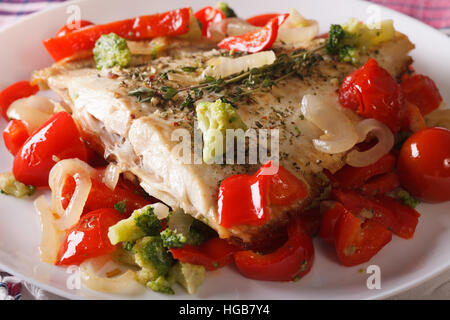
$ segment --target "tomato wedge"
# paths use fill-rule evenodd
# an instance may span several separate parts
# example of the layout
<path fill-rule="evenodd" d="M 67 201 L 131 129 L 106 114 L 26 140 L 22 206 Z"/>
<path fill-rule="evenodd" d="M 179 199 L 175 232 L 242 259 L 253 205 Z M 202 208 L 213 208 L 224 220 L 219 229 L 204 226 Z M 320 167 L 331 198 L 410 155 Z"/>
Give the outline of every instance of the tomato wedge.
<path fill-rule="evenodd" d="M 190 8 L 183 8 L 161 13 L 133 18 L 100 25 L 96 25 L 71 32 L 67 34 L 49 39 L 43 41 L 44 46 L 55 61 L 57 61 L 71 56 L 78 52 L 93 49 L 98 38 L 102 35 L 111 33 L 115 33 L 121 37 L 132 40 L 140 40 L 163 36 L 176 36 L 184 34 L 188 32 L 190 17 Z"/>
<path fill-rule="evenodd" d="M 253 53 L 259 52 L 271 48 L 277 37 L 278 31 L 279 26 L 288 18 L 288 14 L 283 14 L 271 19 L 264 27 L 259 30 L 253 31 L 242 35 L 229 37 L 222 40 L 218 45 L 218 47 L 223 49 L 230 50 Z"/>
<path fill-rule="evenodd" d="M 241 274 L 248 278 L 259 280 L 276 281 L 291 281 L 302 277 L 310 271 L 314 260 L 314 249 L 312 240 L 310 236 L 303 226 L 299 219 L 294 219 L 288 227 L 288 238 L 287 242 L 273 253 L 262 255 L 250 250 L 237 252 L 234 256 L 235 263 Z"/>
<path fill-rule="evenodd" d="M 262 27 L 266 25 L 271 19 L 275 18 L 280 14 L 276 13 L 266 13 L 268 14 L 263 14 L 254 16 L 247 19 L 246 20 L 248 23 L 258 27 Z"/>
<path fill-rule="evenodd" d="M 49 119 L 29 137 L 17 153 L 13 165 L 13 173 L 16 179 L 20 182 L 38 187 L 48 186 L 48 182 L 49 172 L 56 162 L 55 157 L 59 159 L 77 158 L 83 161 L 86 161 L 86 149 L 84 144 L 81 140 L 79 131 L 71 115 L 66 112 L 60 112 L 55 114 Z"/>
<path fill-rule="evenodd" d="M 353 266 L 361 264 L 368 261 L 388 243 L 392 240 L 392 233 L 382 225 L 372 220 L 366 220 L 364 223 L 350 212 L 348 211 L 343 211 L 336 224 L 335 231 L 335 242 L 337 254 L 340 261 L 344 266 Z"/>
<path fill-rule="evenodd" d="M 346 77 L 343 82 L 338 92 L 340 104 L 344 107 L 354 110 L 363 117 L 376 119 L 385 124 L 394 132 L 399 131 L 401 124 L 401 120 L 403 116 L 405 100 L 399 86 L 393 77 L 384 69 L 379 66 L 376 60 L 370 58 L 366 64 Z"/>
<path fill-rule="evenodd" d="M 226 18 L 225 14 L 220 10 L 220 9 L 209 6 L 208 6 L 201 9 L 194 14 L 194 15 L 200 22 L 202 26 L 202 35 L 206 37 L 210 37 L 209 30 L 208 32 L 209 26 L 213 23 L 218 22 Z"/>
<path fill-rule="evenodd" d="M 66 232 L 66 234 L 57 257 L 56 265 L 78 265 L 87 259 L 108 254 L 114 251 L 116 247 L 111 244 L 108 235 L 108 231 L 109 227 L 119 222 L 122 218 L 116 210 L 108 208 L 103 208 L 88 213 L 82 217 L 78 223 Z"/>
<path fill-rule="evenodd" d="M 28 81 L 19 81 L 6 88 L 0 92 L 0 112 L 4 119 L 8 120 L 7 113 L 6 115 L 7 110 L 13 101 L 30 96 L 38 92 L 39 91 L 39 87 L 35 85 L 31 85 Z"/>
<path fill-rule="evenodd" d="M 114 190 L 112 190 L 103 183 L 91 177 L 92 186 L 84 207 L 84 212 L 88 212 L 102 208 L 114 208 L 119 202 L 119 211 L 126 217 L 130 215 L 135 210 L 155 202 L 155 200 L 151 198 L 147 199 L 135 192 L 137 188 L 133 191 L 126 187 L 123 181 L 119 179 L 119 182 Z M 75 189 L 75 181 L 72 177 L 68 177 L 65 182 L 62 191 L 62 202 L 63 208 L 66 208 L 69 203 Z"/>
<path fill-rule="evenodd" d="M 14 119 L 9 122 L 7 126 L 3 132 L 3 139 L 6 147 L 11 154 L 15 156 L 29 136 L 28 130 L 26 126 L 23 121 Z"/>
<path fill-rule="evenodd" d="M 415 74 L 410 77 L 402 81 L 400 85 L 402 91 L 405 96 L 406 100 L 418 107 L 422 115 L 425 115 L 438 108 L 443 100 L 441 95 L 436 85 L 432 79 L 427 76 L 419 74 Z"/>
<path fill-rule="evenodd" d="M 93 23 L 87 20 L 85 20 L 81 19 L 80 21 L 79 19 L 79 26 L 78 28 L 74 28 L 72 25 L 66 24 L 58 30 L 58 31 L 55 36 L 56 37 L 60 37 L 77 30 L 79 30 L 83 28 L 88 26 L 93 25 Z"/>
<path fill-rule="evenodd" d="M 208 240 L 199 246 L 192 246 L 187 244 L 182 248 L 171 248 L 170 251 L 175 259 L 188 263 L 204 266 L 207 270 L 214 270 L 222 267 L 232 262 L 234 253 L 240 249 L 237 246 L 230 244 L 224 240 L 217 237 Z"/>

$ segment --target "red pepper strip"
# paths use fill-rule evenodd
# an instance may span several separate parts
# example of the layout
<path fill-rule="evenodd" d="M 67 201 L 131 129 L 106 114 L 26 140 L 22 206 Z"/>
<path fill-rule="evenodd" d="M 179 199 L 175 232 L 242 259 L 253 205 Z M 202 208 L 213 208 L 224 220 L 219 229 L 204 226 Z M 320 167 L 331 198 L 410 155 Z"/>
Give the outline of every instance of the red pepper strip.
<path fill-rule="evenodd" d="M 116 247 L 112 245 L 108 237 L 108 230 L 110 226 L 114 225 L 121 220 L 121 216 L 116 210 L 108 208 L 102 208 L 84 215 L 76 225 L 67 231 L 59 252 L 56 263 L 58 265 L 78 265 L 87 259 L 108 254 L 114 251 Z"/>
<path fill-rule="evenodd" d="M 252 176 L 244 174 L 234 175 L 227 178 L 221 183 L 218 199 L 219 224 L 227 228 L 240 224 L 259 225 L 266 223 L 269 218 L 268 210 L 270 205 L 277 205 L 289 207 L 297 201 L 306 197 L 308 195 L 305 184 L 291 173 L 281 166 L 278 167 L 278 171 L 274 174 L 270 174 L 271 162 L 269 162 L 264 165 Z"/>
<path fill-rule="evenodd" d="M 392 240 L 392 234 L 384 226 L 372 220 L 367 220 L 364 223 L 348 211 L 343 211 L 336 224 L 335 231 L 335 242 L 337 254 L 340 261 L 344 266 L 352 266 L 361 264 L 368 261 L 388 243 Z"/>
<path fill-rule="evenodd" d="M 194 14 L 195 17 L 201 22 L 202 28 L 202 35 L 206 37 L 210 37 L 209 28 L 210 25 L 215 22 L 218 22 L 226 18 L 225 14 L 220 10 L 216 8 L 209 6 L 208 6 L 201 9 Z"/>
<path fill-rule="evenodd" d="M 127 217 L 135 210 L 143 207 L 149 204 L 154 203 L 153 199 L 147 199 L 140 195 L 135 193 L 125 186 L 124 182 L 120 181 L 114 190 L 109 189 L 105 184 L 95 179 L 91 178 L 92 186 L 84 208 L 83 212 L 88 212 L 102 208 L 113 208 L 117 203 L 122 202 L 126 206 L 122 216 Z M 75 181 L 72 177 L 68 177 L 65 182 L 63 187 L 61 200 L 63 208 L 66 208 L 69 203 L 75 189 Z"/>
<path fill-rule="evenodd" d="M 55 157 L 61 160 L 64 159 L 77 158 L 83 161 L 86 161 L 86 149 L 84 144 L 81 140 L 80 134 L 78 128 L 70 114 L 63 111 L 55 114 L 51 117 L 34 132 L 25 142 L 15 157 L 12 170 L 15 177 L 20 182 L 38 187 L 43 187 L 48 186 L 48 181 L 50 170 L 56 164 Z"/>
<path fill-rule="evenodd" d="M 391 191 L 400 186 L 400 182 L 397 174 L 393 172 L 390 172 L 383 175 L 375 177 L 371 179 L 361 187 L 361 193 L 368 196 L 372 196 L 384 194 Z"/>
<path fill-rule="evenodd" d="M 222 40 L 218 45 L 218 47 L 223 49 L 253 53 L 259 52 L 271 48 L 277 37 L 278 31 L 279 26 L 288 18 L 288 14 L 284 14 L 276 17 L 270 20 L 264 27 L 259 30 L 246 33 L 242 35 L 229 37 Z"/>
<path fill-rule="evenodd" d="M 258 27 L 262 27 L 266 25 L 270 20 L 278 16 L 280 14 L 274 13 L 269 13 L 267 14 L 263 14 L 251 17 L 251 18 L 246 19 L 246 23 L 247 21 L 248 23 Z"/>
<path fill-rule="evenodd" d="M 336 225 L 341 215 L 348 210 L 339 202 L 335 202 L 333 207 L 327 210 L 324 215 L 321 222 L 319 235 L 321 239 L 330 244 L 335 244 L 335 231 Z"/>
<path fill-rule="evenodd" d="M 6 114 L 9 107 L 14 101 L 23 98 L 33 95 L 39 91 L 39 87 L 35 85 L 36 86 L 32 86 L 28 81 L 21 81 L 13 84 L 0 92 L 0 112 L 4 119 L 8 120 L 7 114 Z"/>
<path fill-rule="evenodd" d="M 192 246 L 187 244 L 182 248 L 171 248 L 170 251 L 175 259 L 179 260 L 182 262 L 205 266 L 204 267 L 208 270 L 214 270 L 225 266 L 232 262 L 234 253 L 240 249 L 238 247 L 230 244 L 224 240 L 217 237 L 208 240 L 199 246 Z"/>
<path fill-rule="evenodd" d="M 375 163 L 365 167 L 358 168 L 347 165 L 338 171 L 333 175 L 329 177 L 331 181 L 332 186 L 338 188 L 349 190 L 354 190 L 359 188 L 367 181 L 374 176 L 389 172 L 390 172 L 395 168 L 396 160 L 395 156 L 391 154 L 387 154 L 380 159 Z"/>
<path fill-rule="evenodd" d="M 442 97 L 436 85 L 432 79 L 424 75 L 419 74 L 415 74 L 401 82 L 400 87 L 402 91 L 405 96 L 406 100 L 418 107 L 422 115 L 425 115 L 438 108 L 442 102 Z"/>
<path fill-rule="evenodd" d="M 418 106 L 407 101 L 405 105 L 405 108 L 404 115 L 402 119 L 402 129 L 406 131 L 417 132 L 426 128 L 427 126 L 424 118 Z"/>
<path fill-rule="evenodd" d="M 312 239 L 301 223 L 299 219 L 294 219 L 288 227 L 288 238 L 287 242 L 273 253 L 262 255 L 250 250 L 237 252 L 234 256 L 235 263 L 241 274 L 248 278 L 259 280 L 278 281 L 291 281 L 302 277 L 310 271 L 314 260 L 314 249 Z"/>
<path fill-rule="evenodd" d="M 93 25 L 93 23 L 87 20 L 79 20 L 79 28 L 76 28 L 72 25 L 66 24 L 58 30 L 58 31 L 55 36 L 56 37 L 60 37 L 72 32 L 83 28 L 88 26 Z"/>
<path fill-rule="evenodd" d="M 3 132 L 3 139 L 6 147 L 11 154 L 15 156 L 29 136 L 29 134 L 26 125 L 20 120 L 11 120 Z"/>
<path fill-rule="evenodd" d="M 383 226 L 402 238 L 409 239 L 413 237 L 418 221 L 419 214 L 414 209 L 407 207 L 393 199 L 391 201 L 385 196 L 380 196 L 372 199 L 351 191 L 345 192 L 333 189 L 332 191 L 332 195 L 334 199 L 341 202 L 344 206 L 346 208 L 356 215 L 361 213 L 362 210 L 366 210 L 372 213 L 373 217 L 369 219 L 384 225 Z"/>
<path fill-rule="evenodd" d="M 163 36 L 177 36 L 188 32 L 189 21 L 190 17 L 190 8 L 182 8 L 163 13 L 143 16 L 90 27 L 77 30 L 63 36 L 51 38 L 42 42 L 51 56 L 56 61 L 69 57 L 80 51 L 89 50 L 93 49 L 98 38 L 102 35 L 111 33 L 115 33 L 121 37 L 132 40 L 140 40 Z"/>

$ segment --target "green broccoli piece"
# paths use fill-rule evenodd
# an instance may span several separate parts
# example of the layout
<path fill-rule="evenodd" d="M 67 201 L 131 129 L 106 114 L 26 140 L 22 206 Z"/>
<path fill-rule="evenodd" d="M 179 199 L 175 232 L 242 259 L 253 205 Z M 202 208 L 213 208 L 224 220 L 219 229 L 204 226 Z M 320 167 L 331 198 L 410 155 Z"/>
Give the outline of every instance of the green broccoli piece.
<path fill-rule="evenodd" d="M 127 43 L 125 39 L 120 37 L 114 33 L 103 35 L 96 41 L 95 46 L 93 50 L 94 59 L 96 63 L 97 69 L 113 68 L 114 66 L 125 67 L 130 64 L 131 58 L 131 53 L 128 47 Z"/>
<path fill-rule="evenodd" d="M 32 185 L 26 185 L 16 180 L 14 176 L 11 172 L 0 173 L 0 192 L 4 194 L 11 195 L 18 198 L 21 198 L 25 196 L 29 196 L 33 195 L 35 191 L 35 187 Z"/>
<path fill-rule="evenodd" d="M 325 45 L 326 52 L 331 55 L 335 55 L 339 54 L 340 50 L 341 49 L 343 45 L 342 44 L 343 41 L 346 36 L 346 34 L 344 30 L 341 25 L 337 24 L 332 24 L 329 30 L 328 34 L 328 38 Z"/>
<path fill-rule="evenodd" d="M 165 230 L 160 233 L 161 238 L 163 242 L 163 246 L 167 248 L 183 248 L 187 241 L 186 237 L 182 234 L 177 233 L 174 231 L 168 228 L 165 229 Z"/>
<path fill-rule="evenodd" d="M 171 268 L 171 273 L 173 273 L 175 280 L 184 287 L 189 294 L 193 294 L 197 291 L 198 287 L 202 284 L 206 276 L 206 270 L 203 266 L 186 263 L 183 263 L 179 261 Z"/>
<path fill-rule="evenodd" d="M 237 16 L 234 10 L 230 8 L 228 4 L 223 2 L 219 2 L 216 6 L 216 8 L 222 11 L 227 18 L 237 17 Z"/>
<path fill-rule="evenodd" d="M 133 248 L 136 264 L 142 268 L 137 274 L 138 276 L 138 280 L 145 285 L 148 281 L 156 280 L 158 277 L 167 275 L 174 261 L 171 255 L 163 245 L 162 239 L 158 236 L 147 236 L 137 241 Z"/>
<path fill-rule="evenodd" d="M 145 236 L 150 236 L 159 235 L 161 227 L 161 223 L 157 216 L 154 213 L 154 208 L 150 205 L 134 211 L 130 217 L 122 220 L 109 228 L 108 235 L 110 242 L 114 245 L 120 242 L 129 242 L 131 243 Z"/>
<path fill-rule="evenodd" d="M 156 292 L 167 294 L 174 294 L 174 292 L 172 288 L 172 286 L 174 282 L 173 277 L 169 279 L 163 276 L 161 276 L 157 278 L 157 279 L 146 282 L 146 286 Z"/>
<path fill-rule="evenodd" d="M 356 65 L 358 63 L 359 59 L 359 50 L 354 47 L 355 46 L 346 45 L 339 50 L 339 57 L 341 61 L 348 62 Z"/>
<path fill-rule="evenodd" d="M 221 155 L 225 152 L 226 142 L 226 129 L 242 129 L 246 131 L 247 127 L 231 104 L 223 102 L 219 99 L 214 102 L 201 102 L 197 103 L 196 108 L 199 129 L 202 131 L 204 144 L 203 149 L 203 160 L 207 163 L 209 163 L 217 157 Z M 218 152 L 222 150 L 220 154 Z"/>

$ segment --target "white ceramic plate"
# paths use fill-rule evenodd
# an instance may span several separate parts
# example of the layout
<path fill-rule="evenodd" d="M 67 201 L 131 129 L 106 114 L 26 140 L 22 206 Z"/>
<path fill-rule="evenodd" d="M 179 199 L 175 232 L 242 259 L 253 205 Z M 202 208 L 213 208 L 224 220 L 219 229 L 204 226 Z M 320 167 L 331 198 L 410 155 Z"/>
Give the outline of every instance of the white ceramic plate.
<path fill-rule="evenodd" d="M 339 265 L 332 248 L 325 245 L 316 239 L 316 260 L 311 272 L 301 281 L 294 283 L 283 283 L 254 281 L 243 278 L 232 266 L 208 273 L 207 279 L 196 295 L 190 297 L 180 288 L 176 288 L 176 296 L 161 295 L 147 289 L 131 298 L 146 299 L 210 299 L 369 299 L 387 297 L 420 283 L 444 270 L 450 266 L 450 203 L 436 205 L 420 205 L 418 209 L 422 214 L 414 239 L 406 241 L 396 237 L 369 263 L 350 268 Z M 108 0 L 71 2 L 31 16 L 12 26 L 0 31 L 0 41 L 3 45 L 0 55 L 0 89 L 13 82 L 28 78 L 33 70 L 50 65 L 51 61 L 40 41 L 51 36 L 68 20 L 67 6 L 74 5 L 80 6 L 82 18 L 101 23 L 191 5 L 195 10 L 205 6 L 207 2 L 203 0 L 186 1 L 178 0 L 155 1 L 141 0 L 114 1 Z M 394 20 L 396 29 L 408 35 L 417 48 L 412 53 L 417 71 L 431 76 L 436 82 L 445 100 L 450 102 L 450 84 L 448 76 L 450 72 L 450 40 L 439 32 L 413 19 L 390 10 L 361 1 L 312 0 L 308 1 L 282 0 L 277 1 L 265 0 L 227 0 L 242 18 L 268 12 L 282 12 L 294 7 L 307 17 L 317 19 L 321 26 L 321 32 L 325 32 L 331 23 L 341 23 L 353 16 L 365 21 L 371 17 Z M 5 270 L 56 294 L 69 298 L 128 298 L 132 297 L 100 293 L 85 289 L 68 289 L 67 284 L 70 275 L 64 269 L 41 263 L 38 256 L 40 233 L 38 218 L 33 209 L 31 201 L 0 195 L 0 269 Z M 360 271 L 370 265 L 378 265 L 381 271 L 381 289 L 368 290 L 366 282 L 369 275 Z M 1 143 L 0 150 L 0 172 L 10 170 L 12 158 Z M 2 120 L 0 130 L 6 125 Z"/>

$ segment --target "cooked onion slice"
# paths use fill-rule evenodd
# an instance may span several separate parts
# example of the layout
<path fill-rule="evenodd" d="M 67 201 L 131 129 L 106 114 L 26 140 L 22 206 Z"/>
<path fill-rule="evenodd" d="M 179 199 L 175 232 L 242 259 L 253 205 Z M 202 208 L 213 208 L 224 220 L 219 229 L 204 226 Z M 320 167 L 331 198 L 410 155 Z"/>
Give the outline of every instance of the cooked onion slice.
<path fill-rule="evenodd" d="M 55 105 L 50 99 L 46 97 L 33 95 L 29 97 L 19 99 L 13 102 L 8 109 L 7 114 L 8 118 L 15 119 L 23 121 L 26 125 L 30 133 L 32 132 L 44 123 L 44 122 L 50 118 L 54 111 Z"/>
<path fill-rule="evenodd" d="M 319 29 L 317 21 L 305 19 L 296 9 L 290 9 L 289 16 L 279 29 L 277 39 L 277 41 L 281 41 L 288 44 L 303 42 L 307 42 L 313 39 L 317 36 Z"/>
<path fill-rule="evenodd" d="M 39 247 L 40 257 L 41 261 L 48 263 L 55 264 L 60 245 L 60 235 L 54 224 L 54 218 L 44 196 L 39 196 L 34 202 L 35 209 L 38 213 L 40 219 L 41 231 L 41 242 Z"/>
<path fill-rule="evenodd" d="M 217 22 L 212 23 L 208 28 L 209 33 L 210 35 L 209 40 L 216 42 L 220 41 L 226 37 L 240 35 L 260 29 L 260 27 L 253 26 L 244 20 L 239 18 L 228 18 Z"/>
<path fill-rule="evenodd" d="M 113 163 L 109 163 L 104 172 L 104 175 L 102 180 L 103 182 L 109 189 L 114 190 L 118 182 L 120 175 L 121 171 L 119 167 L 115 164 Z"/>
<path fill-rule="evenodd" d="M 52 191 L 52 211 L 56 213 L 60 218 L 54 222 L 56 226 L 59 230 L 65 230 L 71 227 L 78 222 L 81 215 L 91 188 L 91 181 L 90 176 L 94 169 L 79 159 L 66 159 L 58 162 L 52 169 L 49 176 L 49 185 Z M 63 186 L 66 179 L 69 175 L 73 177 L 76 183 L 75 190 L 67 208 L 64 210 L 61 203 Z"/>
<path fill-rule="evenodd" d="M 221 77 L 226 77 L 230 75 L 239 73 L 242 71 L 246 71 L 253 68 L 257 68 L 261 67 L 265 65 L 270 65 L 274 63 L 276 56 L 274 52 L 271 50 L 247 55 L 237 58 L 222 57 L 214 58 L 208 61 L 208 66 L 203 73 L 204 77 L 208 76 Z"/>
<path fill-rule="evenodd" d="M 98 258 L 90 259 L 83 262 L 80 266 L 81 282 L 90 289 L 103 292 L 114 293 L 133 293 L 143 288 L 136 280 L 136 275 L 134 271 L 128 270 L 120 275 L 118 276 L 109 278 L 98 275 L 99 269 L 104 266 L 104 257 L 100 257 L 101 261 L 98 261 Z"/>
<path fill-rule="evenodd" d="M 303 97 L 301 104 L 301 111 L 307 120 L 308 120 L 324 131 L 324 135 L 320 136 L 320 139 L 313 139 L 313 142 L 316 149 L 322 152 L 333 154 L 346 151 L 352 148 L 357 142 L 358 136 L 353 125 L 347 117 L 343 113 L 338 110 L 339 106 L 336 99 L 321 96 L 321 97 L 310 94 L 308 94 Z"/>
<path fill-rule="evenodd" d="M 163 219 L 167 218 L 169 214 L 169 207 L 163 204 L 163 203 L 158 202 L 150 205 L 154 210 L 154 213 L 160 220 Z"/>
<path fill-rule="evenodd" d="M 354 167 L 364 167 L 374 163 L 391 150 L 394 144 L 394 137 L 390 129 L 386 125 L 375 119 L 365 119 L 358 123 L 355 127 L 359 137 L 358 142 L 364 141 L 369 133 L 373 134 L 378 140 L 377 144 L 367 151 L 360 152 L 356 150 L 349 152 L 346 158 L 346 163 Z"/>

